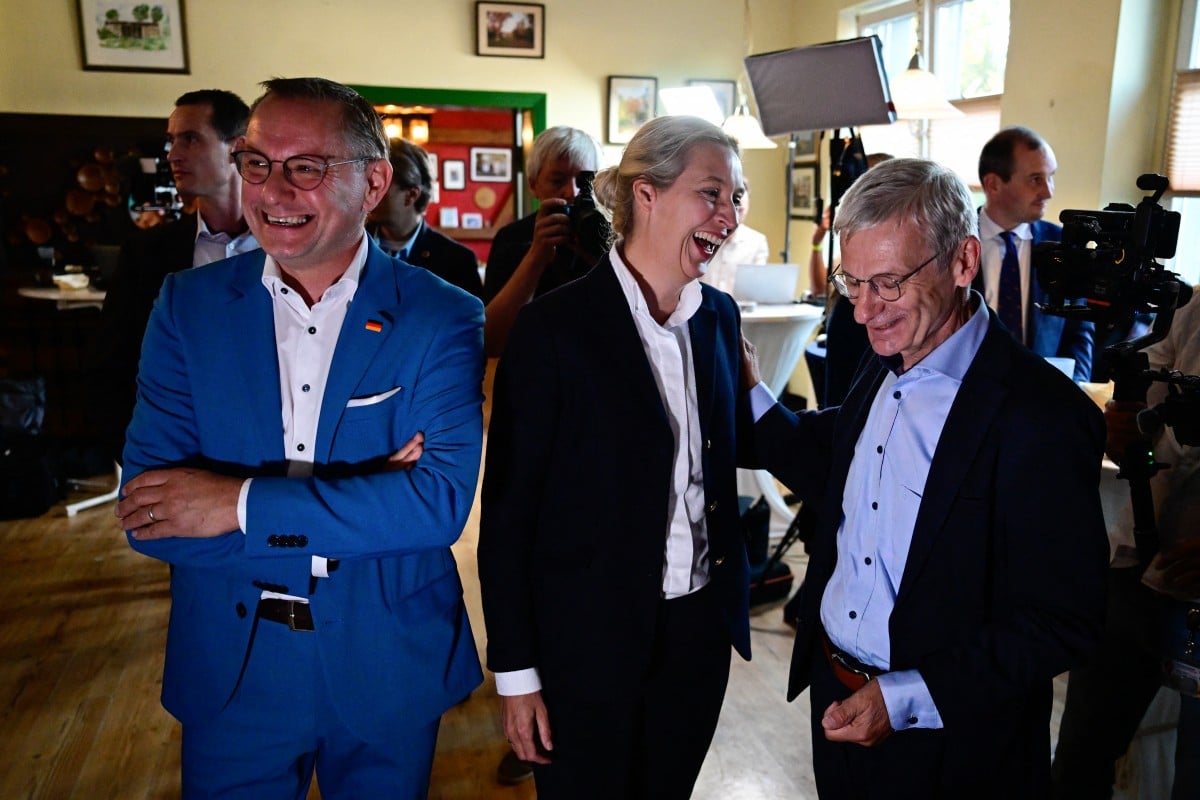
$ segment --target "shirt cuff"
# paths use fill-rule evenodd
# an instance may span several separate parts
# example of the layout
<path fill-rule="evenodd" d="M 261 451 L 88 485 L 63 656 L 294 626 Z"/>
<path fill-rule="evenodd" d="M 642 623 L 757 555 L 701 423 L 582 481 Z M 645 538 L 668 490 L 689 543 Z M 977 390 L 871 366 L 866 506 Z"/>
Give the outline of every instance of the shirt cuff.
<path fill-rule="evenodd" d="M 776 401 L 769 388 L 761 381 L 750 389 L 750 401 L 753 418 L 756 423 L 775 405 Z"/>
<path fill-rule="evenodd" d="M 893 730 L 899 731 L 911 728 L 940 729 L 944 727 L 941 717 L 925 683 L 918 670 L 903 670 L 884 674 L 877 677 Z"/>
<path fill-rule="evenodd" d="M 502 696 L 511 696 L 527 694 L 540 691 L 542 687 L 536 667 L 513 671 L 495 673 L 497 693 Z"/>
<path fill-rule="evenodd" d="M 237 507 L 237 513 L 239 528 L 244 534 L 247 528 L 247 516 L 248 494 L 252 479 L 249 478 L 244 480 L 240 490 Z"/>

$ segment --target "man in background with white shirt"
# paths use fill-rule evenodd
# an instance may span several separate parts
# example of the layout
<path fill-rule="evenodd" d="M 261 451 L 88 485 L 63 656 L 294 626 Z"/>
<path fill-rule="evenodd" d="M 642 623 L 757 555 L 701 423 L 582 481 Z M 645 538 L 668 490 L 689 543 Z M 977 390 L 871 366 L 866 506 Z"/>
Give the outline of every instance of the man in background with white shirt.
<path fill-rule="evenodd" d="M 105 300 L 95 359 L 97 422 L 105 446 L 113 457 L 119 459 L 135 399 L 137 367 L 143 336 L 153 303 L 167 274 L 254 250 L 259 246 L 242 215 L 241 182 L 231 157 L 236 140 L 245 133 L 249 109 L 237 94 L 224 90 L 210 89 L 189 92 L 179 97 L 167 123 L 167 157 L 178 193 L 195 208 L 177 221 L 134 233 L 121 249 L 120 258 Z"/>
<path fill-rule="evenodd" d="M 1032 265 L 1033 248 L 1042 241 L 1061 241 L 1061 226 L 1043 220 L 1046 206 L 1053 196 L 1057 164 L 1053 150 L 1036 132 L 1016 125 L 999 131 L 982 149 L 979 164 L 979 175 L 986 199 L 979 215 L 979 236 L 981 243 L 980 271 L 973 288 L 980 291 L 1016 340 L 1043 357 L 1073 358 L 1073 377 L 1076 382 L 1091 381 L 1094 326 L 1093 322 L 1044 314 L 1035 307 L 1046 299 Z"/>

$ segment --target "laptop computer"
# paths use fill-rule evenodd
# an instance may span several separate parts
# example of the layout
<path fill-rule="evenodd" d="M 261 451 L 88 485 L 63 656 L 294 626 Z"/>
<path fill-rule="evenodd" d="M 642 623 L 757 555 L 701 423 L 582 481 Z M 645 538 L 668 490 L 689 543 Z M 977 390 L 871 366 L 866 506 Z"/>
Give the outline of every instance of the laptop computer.
<path fill-rule="evenodd" d="M 740 302 L 752 302 L 762 304 L 788 304 L 793 302 L 797 295 L 797 285 L 801 265 L 792 263 L 784 264 L 747 264 L 739 265 L 735 274 L 732 296 Z"/>

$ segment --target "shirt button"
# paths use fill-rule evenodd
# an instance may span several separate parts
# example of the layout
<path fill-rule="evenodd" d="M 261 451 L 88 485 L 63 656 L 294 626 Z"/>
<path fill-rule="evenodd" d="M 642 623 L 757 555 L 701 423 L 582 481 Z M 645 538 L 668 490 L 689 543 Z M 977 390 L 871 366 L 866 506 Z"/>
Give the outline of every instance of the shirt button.
<path fill-rule="evenodd" d="M 910 716 L 907 721 L 908 721 L 908 724 L 913 725 L 917 724 L 918 720 L 918 717 L 914 716 Z"/>
<path fill-rule="evenodd" d="M 281 287 L 281 294 L 285 295 L 289 293 L 289 291 L 287 287 Z"/>
<path fill-rule="evenodd" d="M 872 510 L 877 510 L 878 508 L 878 503 L 876 502 L 872 502 L 871 506 Z"/>
<path fill-rule="evenodd" d="M 869 557 L 865 557 L 864 562 L 867 566 L 872 564 L 872 558 L 868 556 Z"/>
<path fill-rule="evenodd" d="M 309 384 L 305 384 L 300 388 L 302 388 L 302 392 L 309 392 L 311 388 Z"/>
<path fill-rule="evenodd" d="M 851 610 L 849 613 L 849 618 L 852 619 L 856 619 L 857 615 L 856 611 Z"/>
<path fill-rule="evenodd" d="M 301 452 L 305 451 L 305 444 L 301 443 L 297 445 L 297 450 Z"/>
<path fill-rule="evenodd" d="M 901 399 L 901 392 L 898 390 L 893 393 L 893 398 L 898 400 Z"/>
<path fill-rule="evenodd" d="M 318 331 L 317 330 L 315 326 L 310 326 L 306 331 L 310 334 L 314 334 Z"/>
<path fill-rule="evenodd" d="M 878 445 L 880 446 L 877 446 L 877 453 L 881 454 L 883 453 L 883 449 L 882 445 Z"/>

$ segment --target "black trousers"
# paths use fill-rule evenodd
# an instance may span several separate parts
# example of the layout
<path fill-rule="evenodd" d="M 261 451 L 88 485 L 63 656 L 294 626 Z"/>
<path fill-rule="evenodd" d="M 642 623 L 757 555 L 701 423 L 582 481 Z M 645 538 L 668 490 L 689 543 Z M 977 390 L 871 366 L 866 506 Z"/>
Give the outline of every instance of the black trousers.
<path fill-rule="evenodd" d="M 655 646 L 649 669 L 632 690 L 619 691 L 607 686 L 590 687 L 586 697 L 568 696 L 544 689 L 554 745 L 551 765 L 534 765 L 539 800 L 685 800 L 689 798 L 715 730 L 728 680 L 731 652 L 727 626 L 710 586 L 691 595 L 659 603 Z"/>
<path fill-rule="evenodd" d="M 1110 568 L 1107 612 L 1100 646 L 1086 664 L 1070 672 L 1066 700 L 1051 774 L 1055 800 L 1107 800 L 1113 796 L 1115 761 L 1125 753 L 1162 682 L 1161 661 L 1164 648 L 1160 633 L 1167 601 L 1140 582 L 1140 568 Z"/>

